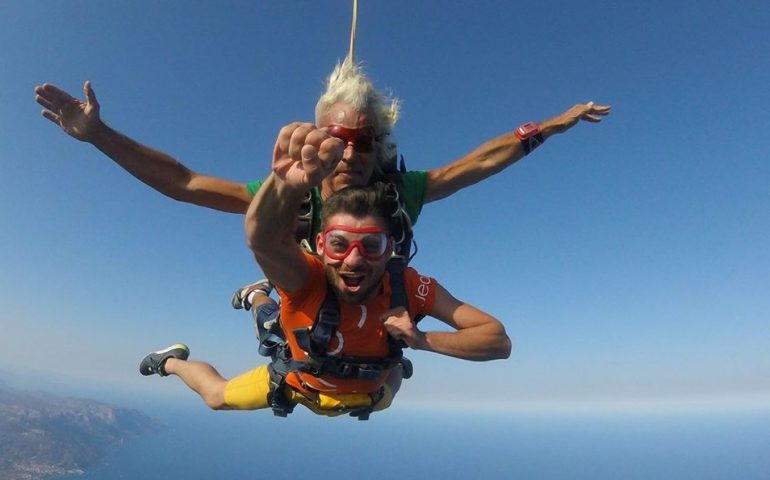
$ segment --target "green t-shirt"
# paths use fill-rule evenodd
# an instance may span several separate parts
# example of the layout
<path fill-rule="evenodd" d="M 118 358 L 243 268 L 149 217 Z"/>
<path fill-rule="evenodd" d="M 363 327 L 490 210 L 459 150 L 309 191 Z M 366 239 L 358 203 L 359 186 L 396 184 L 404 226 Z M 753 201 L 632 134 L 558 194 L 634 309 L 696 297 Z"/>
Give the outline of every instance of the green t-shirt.
<path fill-rule="evenodd" d="M 403 200 L 404 209 L 409 216 L 410 220 L 413 225 L 416 223 L 424 202 L 427 186 L 427 171 L 423 170 L 409 171 L 399 176 L 398 182 L 396 186 L 400 196 Z M 314 230 L 312 234 L 314 238 L 317 233 L 320 225 L 322 202 L 319 189 L 316 186 L 311 193 L 311 197 L 313 204 L 313 222 Z M 257 180 L 246 184 L 249 194 L 253 197 L 262 185 L 263 180 Z"/>

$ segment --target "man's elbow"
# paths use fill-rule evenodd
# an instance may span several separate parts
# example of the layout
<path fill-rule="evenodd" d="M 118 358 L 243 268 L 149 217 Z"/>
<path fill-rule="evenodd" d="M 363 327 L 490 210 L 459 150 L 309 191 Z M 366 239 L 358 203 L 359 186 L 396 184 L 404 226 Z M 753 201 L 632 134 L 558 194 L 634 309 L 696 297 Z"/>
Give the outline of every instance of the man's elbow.
<path fill-rule="evenodd" d="M 501 342 L 499 347 L 496 353 L 499 355 L 495 359 L 508 359 L 512 351 L 512 342 L 509 337 L 505 335 Z"/>
<path fill-rule="evenodd" d="M 250 250 L 256 254 L 259 250 L 260 241 L 259 236 L 259 230 L 257 227 L 256 222 L 253 221 L 247 216 L 245 224 L 246 243 Z"/>
<path fill-rule="evenodd" d="M 494 347 L 491 353 L 493 357 L 490 359 L 505 359 L 509 358 L 512 351 L 512 342 L 510 338 L 507 334 L 504 327 L 501 322 L 496 322 L 495 337 L 495 342 L 490 342 Z"/>

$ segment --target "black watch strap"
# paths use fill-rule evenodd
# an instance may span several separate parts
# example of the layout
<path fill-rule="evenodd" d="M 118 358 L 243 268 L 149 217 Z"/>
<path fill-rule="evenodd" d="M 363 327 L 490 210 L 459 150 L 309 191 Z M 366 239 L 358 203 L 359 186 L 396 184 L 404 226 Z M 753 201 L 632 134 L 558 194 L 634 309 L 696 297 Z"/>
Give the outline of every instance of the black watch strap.
<path fill-rule="evenodd" d="M 541 132 L 531 136 L 523 140 L 521 140 L 523 148 L 526 154 L 528 154 L 543 143 L 544 143 L 544 138 Z"/>

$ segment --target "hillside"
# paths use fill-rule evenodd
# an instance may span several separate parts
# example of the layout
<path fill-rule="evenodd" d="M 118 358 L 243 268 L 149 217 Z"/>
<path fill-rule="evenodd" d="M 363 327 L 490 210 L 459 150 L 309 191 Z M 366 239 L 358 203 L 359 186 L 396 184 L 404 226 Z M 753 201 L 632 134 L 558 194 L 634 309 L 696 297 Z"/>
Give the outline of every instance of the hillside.
<path fill-rule="evenodd" d="M 0 478 L 11 480 L 23 480 L 40 479 L 55 475 L 82 473 L 84 469 L 101 459 L 111 445 L 157 430 L 158 425 L 154 420 L 134 410 L 117 407 L 91 400 L 58 397 L 47 393 L 15 390 L 0 383 Z"/>

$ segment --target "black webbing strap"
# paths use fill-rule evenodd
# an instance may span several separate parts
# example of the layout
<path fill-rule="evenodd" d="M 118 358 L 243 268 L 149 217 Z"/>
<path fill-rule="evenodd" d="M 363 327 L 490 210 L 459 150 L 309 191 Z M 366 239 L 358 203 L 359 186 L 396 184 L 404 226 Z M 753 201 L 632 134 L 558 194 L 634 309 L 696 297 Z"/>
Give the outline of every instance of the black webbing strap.
<path fill-rule="evenodd" d="M 411 220 L 403 207 L 399 192 L 395 183 L 389 182 L 386 188 L 386 196 L 390 204 L 390 218 L 387 219 L 389 224 L 390 234 L 395 239 L 394 252 L 394 256 L 403 257 L 406 264 L 411 259 L 410 254 L 413 237 L 412 231 Z"/>
<path fill-rule="evenodd" d="M 270 390 L 267 396 L 268 402 L 275 416 L 285 417 L 289 414 L 293 412 L 295 405 L 286 398 L 283 393 L 285 382 L 285 374 L 281 374 L 275 371 L 272 363 L 267 366 L 270 380 Z"/>
<path fill-rule="evenodd" d="M 326 296 L 317 316 L 316 320 L 310 332 L 311 346 L 316 347 L 311 352 L 325 353 L 332 338 L 335 335 L 340 322 L 340 309 L 338 299 L 331 286 L 327 282 L 326 289 Z"/>
<path fill-rule="evenodd" d="M 406 266 L 406 259 L 394 256 L 390 258 L 386 266 L 390 279 L 391 295 L 390 308 L 403 307 L 412 315 L 409 306 L 404 277 L 404 273 Z M 411 378 L 413 371 L 412 363 L 405 357 L 403 357 L 403 349 L 409 346 L 402 340 L 397 341 L 389 336 L 389 341 L 391 357 L 398 357 L 402 367 L 403 378 L 407 379 Z M 414 315 L 411 320 L 416 324 L 425 316 L 423 315 Z"/>
<path fill-rule="evenodd" d="M 311 191 L 307 191 L 300 206 L 297 216 L 297 222 L 295 232 L 295 239 L 299 244 L 304 240 L 312 245 L 312 226 L 314 209 Z"/>
<path fill-rule="evenodd" d="M 268 357 L 273 357 L 278 348 L 286 343 L 285 337 L 278 322 L 279 310 L 279 306 L 274 303 L 266 303 L 251 310 L 255 323 L 257 336 L 259 343 L 258 350 L 260 355 Z"/>
<path fill-rule="evenodd" d="M 318 375 L 322 373 L 323 363 L 323 356 L 325 358 L 329 343 L 336 333 L 340 320 L 340 311 L 338 299 L 331 286 L 327 284 L 326 288 L 326 296 L 313 325 L 311 329 L 301 328 L 297 328 L 293 332 L 299 346 L 308 354 L 307 365 L 305 371 Z"/>

